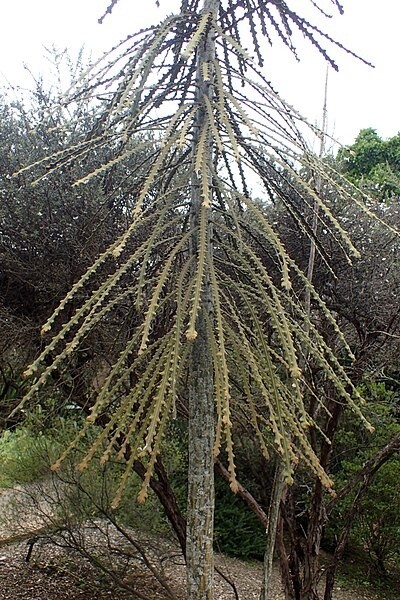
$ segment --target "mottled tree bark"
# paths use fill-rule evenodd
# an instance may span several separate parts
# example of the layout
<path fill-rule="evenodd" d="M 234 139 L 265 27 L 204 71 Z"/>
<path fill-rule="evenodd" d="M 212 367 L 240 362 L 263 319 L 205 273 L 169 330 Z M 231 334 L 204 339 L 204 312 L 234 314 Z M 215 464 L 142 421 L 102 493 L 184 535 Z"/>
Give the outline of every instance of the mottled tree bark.
<path fill-rule="evenodd" d="M 214 518 L 214 469 L 213 450 L 215 430 L 214 417 L 214 389 L 212 356 L 208 336 L 207 321 L 213 319 L 212 295 L 209 282 L 206 275 L 201 300 L 201 305 L 196 324 L 197 337 L 192 343 L 189 378 L 188 472 L 187 546 L 186 550 L 188 600 L 211 600 L 213 596 L 213 540 Z M 204 81 L 202 74 L 202 66 L 205 61 L 211 62 L 215 55 L 214 28 L 210 27 L 197 49 L 196 101 L 199 107 L 193 133 L 193 162 L 190 221 L 192 230 L 191 251 L 195 258 L 198 254 L 198 241 L 200 217 L 203 201 L 201 182 L 194 168 L 195 152 L 199 139 L 199 135 L 207 117 L 205 99 L 213 94 L 212 80 Z M 220 0 L 204 0 L 203 11 L 217 14 Z M 212 226 L 209 218 L 206 234 L 206 251 L 212 253 Z M 208 141 L 203 158 L 211 169 L 213 157 L 212 147 Z"/>
<path fill-rule="evenodd" d="M 189 442 L 188 487 L 187 532 L 187 564 L 188 598 L 192 600 L 211 600 L 213 596 L 213 532 L 214 510 L 214 467 L 213 463 L 214 419 L 213 385 L 212 362 L 207 340 L 205 317 L 202 310 L 199 316 L 197 328 L 198 336 L 193 345 L 191 360 L 189 395 L 189 424 L 188 428 Z"/>

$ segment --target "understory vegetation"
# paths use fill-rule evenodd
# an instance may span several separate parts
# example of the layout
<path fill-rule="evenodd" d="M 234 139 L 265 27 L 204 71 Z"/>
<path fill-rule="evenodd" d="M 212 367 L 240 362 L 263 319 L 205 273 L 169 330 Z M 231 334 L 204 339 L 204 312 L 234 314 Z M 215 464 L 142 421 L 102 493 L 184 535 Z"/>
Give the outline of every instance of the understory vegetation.
<path fill-rule="evenodd" d="M 138 505 L 134 500 L 140 491 L 141 481 L 138 475 L 132 474 L 118 509 L 110 512 L 110 505 L 123 470 L 123 464 L 107 464 L 101 471 L 95 463 L 79 474 L 74 467 L 77 458 L 84 455 L 90 440 L 86 440 L 68 465 L 56 474 L 52 473 L 51 466 L 65 447 L 70 443 L 80 425 L 76 415 L 61 416 L 44 426 L 42 415 L 37 413 L 27 415 L 23 422 L 14 429 L 5 431 L 0 440 L 0 487 L 5 489 L 37 482 L 43 484 L 29 491 L 31 500 L 38 505 L 47 497 L 48 503 L 44 512 L 48 530 L 42 534 L 49 538 L 49 531 L 69 528 L 84 525 L 94 519 L 116 521 L 120 527 L 172 539 L 173 531 L 156 496 L 152 492 L 144 505 Z M 379 469 L 365 496 L 359 513 L 353 524 L 339 578 L 343 585 L 355 583 L 377 590 L 393 591 L 400 584 L 398 571 L 400 524 L 398 506 L 396 500 L 399 496 L 400 460 L 397 455 Z M 350 417 L 338 432 L 331 469 L 337 489 L 342 488 L 385 443 L 400 431 L 398 412 L 398 393 L 389 385 L 382 383 L 369 383 L 361 390 L 367 401 L 366 414 L 375 427 L 375 434 L 367 434 L 360 429 L 357 419 Z M 265 548 L 265 532 L 262 524 L 241 499 L 231 493 L 226 481 L 219 478 L 216 485 L 215 549 L 228 555 L 248 560 L 262 560 Z M 269 502 L 274 469 L 272 464 L 259 465 L 251 440 L 243 439 L 237 456 L 239 479 L 266 508 Z M 181 509 L 184 514 L 187 489 L 186 479 L 187 459 L 182 431 L 180 441 L 170 445 L 163 454 L 171 484 Z M 328 555 L 334 549 L 346 512 L 353 505 L 355 491 L 348 494 L 336 507 L 326 526 L 321 546 Z M 308 500 L 304 489 L 308 483 L 303 479 L 297 496 L 298 511 L 306 512 Z M 96 567 L 101 569 L 105 566 L 99 560 Z M 23 496 L 22 506 L 27 502 Z M 52 494 L 53 486 L 57 493 Z"/>

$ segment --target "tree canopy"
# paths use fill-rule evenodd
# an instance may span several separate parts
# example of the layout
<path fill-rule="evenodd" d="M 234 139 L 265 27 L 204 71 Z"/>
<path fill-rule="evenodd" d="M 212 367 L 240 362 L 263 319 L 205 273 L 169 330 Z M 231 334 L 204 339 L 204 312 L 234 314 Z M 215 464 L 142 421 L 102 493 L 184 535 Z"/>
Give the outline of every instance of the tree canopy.
<path fill-rule="evenodd" d="M 350 180 L 383 200 L 400 194 L 399 174 L 400 170 L 400 133 L 384 141 L 372 127 L 361 130 L 353 144 L 339 151 L 338 156 L 342 163 L 343 171 Z"/>

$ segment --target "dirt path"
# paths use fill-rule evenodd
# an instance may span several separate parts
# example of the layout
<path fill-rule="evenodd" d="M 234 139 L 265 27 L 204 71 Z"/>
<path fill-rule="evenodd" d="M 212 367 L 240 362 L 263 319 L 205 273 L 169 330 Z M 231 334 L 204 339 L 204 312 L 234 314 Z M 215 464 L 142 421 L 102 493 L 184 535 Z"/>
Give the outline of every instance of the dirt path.
<path fill-rule="evenodd" d="M 89 600 L 144 598 L 151 600 L 166 600 L 172 597 L 178 600 L 185 600 L 185 568 L 183 558 L 174 543 L 152 537 L 130 530 L 131 542 L 103 521 L 95 520 L 80 528 L 61 530 L 49 536 L 41 535 L 52 524 L 48 517 L 59 490 L 46 483 L 45 489 L 40 496 L 41 487 L 35 484 L 14 490 L 0 491 L 0 600 L 65 600 L 85 598 Z M 258 600 L 262 577 L 262 563 L 243 561 L 217 554 L 215 563 L 228 580 L 234 583 L 240 600 Z M 333 600 L 384 600 L 379 596 L 359 590 L 343 589 L 337 584 Z M 235 594 L 231 586 L 217 574 L 215 580 L 215 600 L 235 600 Z M 274 568 L 270 600 L 283 600 L 278 569 Z M 108 576 L 100 575 L 98 570 L 75 549 L 79 546 L 87 554 L 102 562 L 108 570 Z M 172 591 L 170 597 L 151 572 L 152 568 Z M 122 589 L 117 583 L 125 585 L 126 589 Z"/>

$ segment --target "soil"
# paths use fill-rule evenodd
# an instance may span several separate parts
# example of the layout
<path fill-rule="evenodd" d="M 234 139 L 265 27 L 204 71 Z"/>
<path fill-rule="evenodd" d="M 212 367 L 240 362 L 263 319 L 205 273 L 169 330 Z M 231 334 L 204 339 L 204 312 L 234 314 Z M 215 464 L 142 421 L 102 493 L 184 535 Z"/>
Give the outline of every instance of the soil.
<path fill-rule="evenodd" d="M 81 526 L 71 523 L 60 528 L 55 520 L 49 521 L 48 497 L 35 504 L 32 500 L 34 496 L 30 487 L 11 491 L 0 491 L 0 513 L 3 517 L 0 527 L 0 600 L 76 600 L 80 599 L 95 600 L 113 599 L 118 600 L 139 599 L 154 600 L 185 600 L 185 568 L 183 558 L 174 542 L 148 535 L 129 529 L 122 533 L 105 521 L 94 520 Z M 217 554 L 216 566 L 224 575 L 225 579 L 216 573 L 215 582 L 215 600 L 258 600 L 262 576 L 262 564 L 258 562 L 247 562 Z M 335 588 L 334 600 L 383 600 L 383 596 L 357 589 L 343 588 L 339 585 Z M 273 574 L 271 600 L 283 600 L 278 571 L 275 567 Z M 104 568 L 102 573 L 98 568 L 100 562 Z"/>

